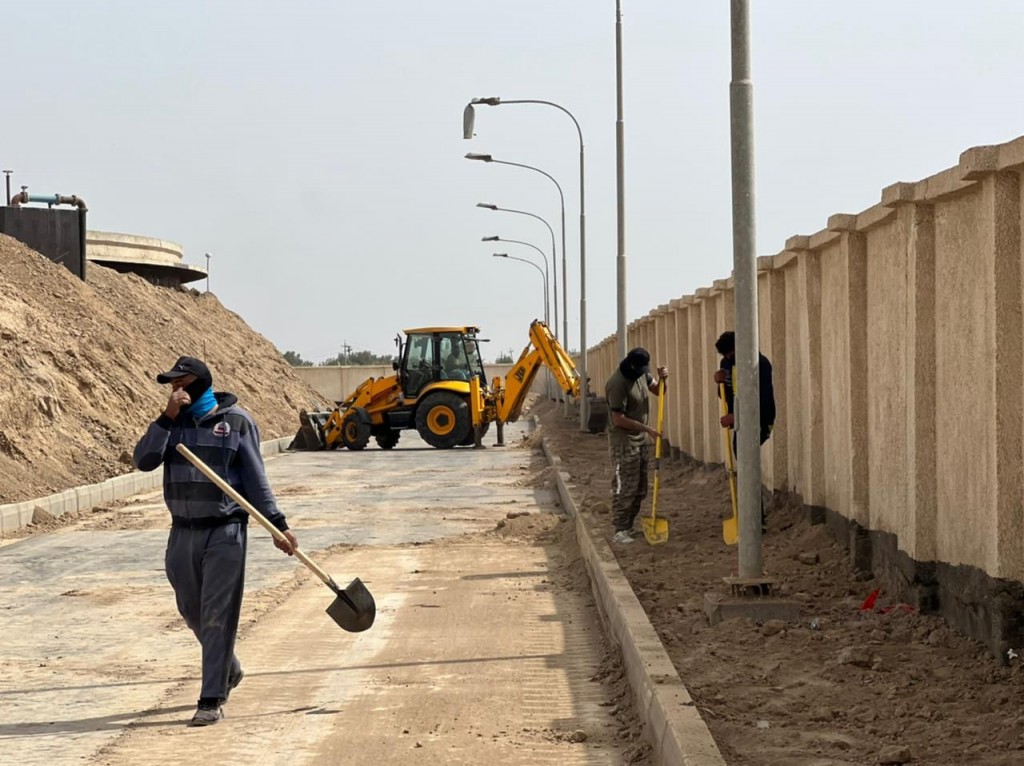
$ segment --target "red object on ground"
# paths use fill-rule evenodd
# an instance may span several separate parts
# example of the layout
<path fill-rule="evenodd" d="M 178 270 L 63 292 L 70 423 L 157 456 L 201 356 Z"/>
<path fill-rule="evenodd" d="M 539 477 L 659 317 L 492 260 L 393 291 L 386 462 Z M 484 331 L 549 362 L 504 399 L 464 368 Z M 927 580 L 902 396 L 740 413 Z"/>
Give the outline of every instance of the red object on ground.
<path fill-rule="evenodd" d="M 881 592 L 881 587 L 871 592 L 864 601 L 859 608 L 859 611 L 863 612 L 868 611 L 873 611 L 878 597 Z"/>

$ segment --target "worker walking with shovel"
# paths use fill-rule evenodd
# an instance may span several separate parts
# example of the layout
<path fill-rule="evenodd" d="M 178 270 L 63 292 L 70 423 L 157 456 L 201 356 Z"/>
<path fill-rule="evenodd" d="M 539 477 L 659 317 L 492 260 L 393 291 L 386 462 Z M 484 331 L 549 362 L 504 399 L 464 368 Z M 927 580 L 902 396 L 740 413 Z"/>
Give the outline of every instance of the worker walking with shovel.
<path fill-rule="evenodd" d="M 202 684 L 198 707 L 189 725 L 206 726 L 223 719 L 222 704 L 244 675 L 234 650 L 243 594 L 248 512 L 202 472 L 195 469 L 175 447 L 182 444 L 216 469 L 216 474 L 261 512 L 281 534 L 273 543 L 289 556 L 297 549 L 297 542 L 275 500 L 263 466 L 258 428 L 250 414 L 236 405 L 237 397 L 229 393 L 213 393 L 211 372 L 203 362 L 192 357 L 180 357 L 170 371 L 157 375 L 157 382 L 173 386 L 164 410 L 134 448 L 134 465 L 146 472 L 164 466 L 163 491 L 172 522 L 164 568 L 175 593 L 178 610 L 202 646 Z"/>
<path fill-rule="evenodd" d="M 608 438 L 613 467 L 612 490 L 613 543 L 622 544 L 633 543 L 634 533 L 633 525 L 648 491 L 648 466 L 650 454 L 650 437 L 656 439 L 660 436 L 658 430 L 648 425 L 649 405 L 649 394 L 659 395 L 659 384 L 668 378 L 668 369 L 663 366 L 657 367 L 658 381 L 654 380 L 649 372 L 650 356 L 646 350 L 638 347 L 628 353 L 608 380 L 605 387 L 606 399 L 610 415 L 608 423 Z M 640 529 L 635 535 L 644 535 Z"/>

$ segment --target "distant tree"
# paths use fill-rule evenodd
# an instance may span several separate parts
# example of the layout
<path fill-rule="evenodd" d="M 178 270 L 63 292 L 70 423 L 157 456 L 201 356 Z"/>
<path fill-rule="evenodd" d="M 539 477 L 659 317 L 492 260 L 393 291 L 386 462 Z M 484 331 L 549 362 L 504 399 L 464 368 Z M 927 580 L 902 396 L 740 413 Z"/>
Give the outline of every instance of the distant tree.
<path fill-rule="evenodd" d="M 393 355 L 378 355 L 366 350 L 356 351 L 350 349 L 346 352 L 342 351 L 334 357 L 327 359 L 319 364 L 322 366 L 390 365 L 395 358 Z"/>
<path fill-rule="evenodd" d="M 496 364 L 510 364 L 514 362 L 514 349 L 510 348 L 509 347 L 508 351 L 500 353 L 497 357 L 495 361 Z"/>
<path fill-rule="evenodd" d="M 283 355 L 286 362 L 292 366 L 313 366 L 312 362 L 304 360 L 297 352 L 291 351 L 286 351 Z"/>

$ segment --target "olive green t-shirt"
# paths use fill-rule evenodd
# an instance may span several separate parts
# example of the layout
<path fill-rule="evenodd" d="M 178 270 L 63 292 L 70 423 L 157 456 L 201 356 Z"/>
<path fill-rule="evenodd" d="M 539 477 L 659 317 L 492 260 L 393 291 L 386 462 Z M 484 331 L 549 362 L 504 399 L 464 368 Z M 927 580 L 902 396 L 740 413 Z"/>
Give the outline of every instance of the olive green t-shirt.
<path fill-rule="evenodd" d="M 609 444 L 614 445 L 624 445 L 630 443 L 642 445 L 648 443 L 647 433 L 628 430 L 615 426 L 611 415 L 611 411 L 619 411 L 629 418 L 644 424 L 648 422 L 649 375 L 645 374 L 633 382 L 628 379 L 617 369 L 606 382 L 605 395 L 609 411 L 608 424 Z"/>

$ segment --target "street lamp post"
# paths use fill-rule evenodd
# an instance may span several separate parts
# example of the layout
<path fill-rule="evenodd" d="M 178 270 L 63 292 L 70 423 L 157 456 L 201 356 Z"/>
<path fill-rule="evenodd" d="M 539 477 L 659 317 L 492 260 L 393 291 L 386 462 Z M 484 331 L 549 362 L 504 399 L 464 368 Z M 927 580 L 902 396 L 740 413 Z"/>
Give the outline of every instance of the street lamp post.
<path fill-rule="evenodd" d="M 469 139 L 473 137 L 473 130 L 475 123 L 475 105 L 479 104 L 493 106 L 508 104 L 539 104 L 553 107 L 561 111 L 571 119 L 576 128 L 579 140 L 580 214 L 580 371 L 583 387 L 580 399 L 580 429 L 584 431 L 588 430 L 589 413 L 589 382 L 587 371 L 586 306 L 586 237 L 585 214 L 585 168 L 584 145 L 582 131 L 576 118 L 569 110 L 554 102 L 533 99 L 503 100 L 497 97 L 472 99 L 464 110 L 463 120 L 464 138 Z"/>
<path fill-rule="evenodd" d="M 567 266 L 565 230 L 565 209 L 564 196 L 561 186 L 553 176 L 538 168 L 524 164 L 496 159 L 488 154 L 469 153 L 464 156 L 467 159 L 528 169 L 540 173 L 552 181 L 558 191 L 560 199 L 560 209 L 562 256 L 562 267 L 563 283 L 562 287 L 563 309 L 563 339 L 568 345 L 568 321 L 567 298 Z M 568 408 L 568 399 L 566 403 Z"/>
<path fill-rule="evenodd" d="M 626 329 L 627 322 L 626 317 L 626 281 L 627 273 L 625 225 L 625 174 L 624 141 L 622 47 L 621 0 L 616 0 L 616 95 L 617 109 L 616 132 L 617 222 L 617 338 L 618 358 L 625 358 L 627 348 Z"/>
<path fill-rule="evenodd" d="M 480 240 L 486 242 L 501 242 L 518 244 L 532 248 L 537 251 L 543 260 L 544 264 L 545 299 L 544 310 L 544 323 L 550 326 L 550 317 L 549 313 L 550 301 L 549 278 L 548 259 L 542 249 L 530 243 L 523 241 L 502 238 L 495 234 L 494 236 L 484 237 Z"/>
<path fill-rule="evenodd" d="M 742 393 L 737 398 L 737 473 L 739 517 L 739 577 L 752 579 L 763 576 L 762 540 L 760 510 L 762 473 L 760 448 L 759 345 L 754 190 L 754 156 L 753 101 L 750 56 L 750 23 L 749 0 L 731 0 L 731 43 L 732 65 L 730 97 L 733 235 L 735 289 L 736 339 L 736 357 L 733 375 L 737 376 L 737 390 Z"/>
<path fill-rule="evenodd" d="M 476 207 L 492 210 L 526 215 L 541 221 L 548 229 L 551 237 L 552 249 L 552 259 L 553 267 L 551 271 L 552 277 L 552 299 L 554 323 L 552 327 L 555 338 L 559 340 L 558 297 L 558 269 L 556 244 L 553 229 L 545 219 L 538 215 L 525 211 L 504 208 L 488 203 L 477 203 Z M 545 268 L 547 269 L 547 262 L 545 258 Z"/>
<path fill-rule="evenodd" d="M 210 291 L 210 263 L 211 255 L 208 251 L 206 254 L 205 252 L 206 264 L 206 292 L 209 293 Z"/>
<path fill-rule="evenodd" d="M 555 186 L 559 194 L 560 200 L 560 212 L 562 255 L 562 271 L 563 281 L 562 286 L 563 314 L 562 318 L 563 326 L 563 334 L 562 338 L 567 347 L 569 335 L 568 328 L 568 309 L 567 298 L 568 288 L 566 244 L 565 211 L 564 195 L 560 185 L 555 178 L 546 172 L 534 166 L 514 162 L 495 159 L 490 154 L 468 153 L 464 158 L 472 160 L 523 168 L 537 172 L 549 179 Z M 567 395 L 564 399 L 564 408 L 563 413 L 566 418 L 571 417 L 571 404 L 570 399 Z"/>
<path fill-rule="evenodd" d="M 491 256 L 493 257 L 519 261 L 530 265 L 539 271 L 542 281 L 542 285 L 544 292 L 545 303 L 546 305 L 547 293 L 547 280 L 545 275 L 539 265 L 528 259 L 520 258 L 506 254 L 508 253 L 495 253 Z"/>

